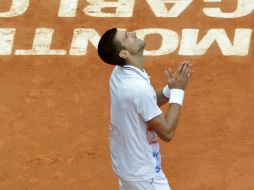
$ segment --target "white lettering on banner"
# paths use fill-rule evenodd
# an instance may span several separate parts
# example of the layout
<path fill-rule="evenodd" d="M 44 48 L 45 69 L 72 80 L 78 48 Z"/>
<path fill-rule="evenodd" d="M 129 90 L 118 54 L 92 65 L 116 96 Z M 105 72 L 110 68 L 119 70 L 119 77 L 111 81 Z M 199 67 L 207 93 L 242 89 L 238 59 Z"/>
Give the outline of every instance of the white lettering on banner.
<path fill-rule="evenodd" d="M 149 5 L 151 9 L 154 13 L 156 17 L 177 17 L 191 4 L 193 0 L 147 0 L 147 2 Z M 167 10 L 166 3 L 169 3 L 174 4 L 172 8 L 169 10 Z"/>
<path fill-rule="evenodd" d="M 246 29 L 240 28 L 235 30 L 235 33 L 233 45 L 232 44 L 228 38 L 228 37 L 224 29 L 210 29 L 200 42 L 197 44 L 198 35 L 199 31 L 198 29 L 184 29 L 182 32 L 182 38 L 179 53 L 179 55 L 204 55 L 207 50 L 211 45 L 212 43 L 216 41 L 221 50 L 223 55 L 230 56 L 244 56 L 248 55 L 249 48 L 252 31 L 251 29 Z"/>
<path fill-rule="evenodd" d="M 83 12 L 88 15 L 90 16 L 97 17 L 132 17 L 133 13 L 134 6 L 135 0 L 120 0 L 112 2 L 101 0 L 88 0 L 86 1 L 90 4 L 88 6 L 83 9 Z M 116 9 L 115 13 L 108 13 L 102 12 L 103 7 L 104 8 L 116 8 Z"/>
<path fill-rule="evenodd" d="M 237 8 L 234 12 L 228 13 L 226 13 L 222 12 L 220 8 L 204 8 L 203 10 L 204 14 L 211 17 L 220 18 L 237 18 L 241 17 L 246 16 L 252 13 L 254 9 L 254 0 L 238 0 L 237 3 Z M 204 0 L 204 2 L 221 2 L 221 0 Z"/>
<path fill-rule="evenodd" d="M 179 46 L 178 54 L 185 56 L 194 56 L 203 55 L 208 52 L 208 50 L 215 41 L 224 56 L 248 56 L 251 41 L 252 29 L 244 28 L 238 28 L 235 30 L 232 42 L 230 40 L 225 30 L 223 29 L 212 29 L 208 30 L 204 37 L 200 38 L 199 33 L 200 29 L 183 29 L 181 35 L 174 31 L 168 29 L 156 28 L 148 28 L 136 30 L 137 36 L 138 38 L 143 39 L 148 35 L 159 34 L 162 39 L 161 47 L 156 50 L 144 50 L 144 55 L 153 56 L 157 56 L 169 54 L 176 51 Z M 49 28 L 37 28 L 35 34 L 32 49 L 28 50 L 16 50 L 14 55 L 66 55 L 66 50 L 58 49 L 60 50 L 51 49 L 53 34 L 55 29 Z M 86 55 L 88 50 L 88 43 L 90 42 L 96 49 L 100 40 L 100 36 L 95 29 L 89 28 L 75 28 L 73 34 L 71 46 L 68 54 L 74 56 L 79 56 Z M 16 29 L 14 28 L 0 28 L 0 55 L 11 55 L 13 46 Z M 197 39 L 201 39 L 199 43 Z"/>
<path fill-rule="evenodd" d="M 179 41 L 178 38 L 178 34 L 175 32 L 171 30 L 164 29 L 158 28 L 151 28 L 147 29 L 144 29 L 136 30 L 137 37 L 143 40 L 144 40 L 145 36 L 151 34 L 159 34 L 162 38 L 162 43 L 160 49 L 156 50 L 152 50 L 148 51 L 149 50 L 144 50 L 144 55 L 157 56 L 161 55 L 165 55 L 173 52 L 177 49 Z"/>
<path fill-rule="evenodd" d="M 61 0 L 60 5 L 60 7 L 58 13 L 58 17 L 74 17 L 76 16 L 76 12 L 78 5 L 79 0 Z"/>
<path fill-rule="evenodd" d="M 0 12 L 0 17 L 12 17 L 19 16 L 25 13 L 29 6 L 29 0 L 12 0 L 12 2 L 10 10 L 6 12 Z"/>
<path fill-rule="evenodd" d="M 0 55 L 11 55 L 12 51 L 13 44 L 15 32 L 17 30 L 14 28 L 0 28 Z"/>
<path fill-rule="evenodd" d="M 51 44 L 54 31 L 53 29 L 45 28 L 37 28 L 35 34 L 33 45 L 31 50 L 16 50 L 15 54 L 18 55 L 65 55 L 67 51 L 63 50 L 54 50 L 50 49 Z"/>
<path fill-rule="evenodd" d="M 117 0 L 112 1 L 106 0 L 85 0 L 88 4 L 83 10 L 84 13 L 90 16 L 95 17 L 132 17 L 135 3 L 136 3 L 136 0 Z M 145 0 L 150 7 L 156 17 L 179 17 L 183 11 L 187 9 L 194 0 Z M 203 13 L 207 16 L 217 18 L 237 18 L 246 16 L 252 13 L 254 9 L 254 0 L 235 0 L 237 5 L 236 9 L 232 12 L 226 13 L 222 11 L 220 7 L 203 7 Z M 4 12 L 0 12 L 0 17 L 13 17 L 22 15 L 26 12 L 29 6 L 29 0 L 12 0 L 11 6 L 9 11 Z M 60 4 L 58 12 L 58 17 L 75 17 L 78 8 L 78 4 L 80 0 L 60 0 Z M 206 3 L 219 3 L 223 0 L 204 0 L 199 2 Z M 104 8 L 115 8 L 114 13 L 104 12 L 103 11 Z M 166 4 L 174 4 L 168 11 Z"/>
<path fill-rule="evenodd" d="M 82 55 L 86 55 L 87 53 L 88 41 L 89 41 L 97 48 L 100 39 L 100 35 L 93 29 L 77 28 L 79 29 L 75 29 L 74 32 L 73 38 L 71 46 L 69 53 L 71 55 L 76 55 L 74 56 Z"/>

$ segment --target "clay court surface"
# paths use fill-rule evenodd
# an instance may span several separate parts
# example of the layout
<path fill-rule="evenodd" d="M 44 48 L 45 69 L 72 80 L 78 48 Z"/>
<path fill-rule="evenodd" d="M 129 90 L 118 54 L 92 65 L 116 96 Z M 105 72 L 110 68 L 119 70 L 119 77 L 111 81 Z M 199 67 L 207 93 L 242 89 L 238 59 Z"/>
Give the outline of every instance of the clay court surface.
<path fill-rule="evenodd" d="M 109 114 L 110 108 L 109 85 L 108 80 L 113 67 L 105 64 L 98 59 L 96 48 L 89 43 L 87 55 L 79 56 L 64 55 L 60 56 L 24 56 L 12 55 L 0 56 L 0 190 L 118 190 L 118 181 L 112 170 L 109 152 Z M 203 56 L 178 56 L 178 49 L 171 54 L 160 56 L 145 56 L 145 68 L 150 77 L 155 88 L 161 88 L 165 85 L 164 70 L 169 67 L 175 70 L 178 64 L 185 60 L 190 60 L 193 64 L 194 73 L 187 89 L 179 125 L 174 140 L 169 143 L 160 141 L 162 156 L 162 167 L 173 190 L 254 190 L 254 116 L 254 69 L 253 40 L 252 36 L 248 56 L 224 56 L 215 42 Z M 130 31 L 143 28 L 163 28 L 173 30 L 180 34 L 183 28 L 200 28 L 201 35 L 211 28 L 225 28 L 232 41 L 235 28 L 253 28 L 253 14 L 237 19 L 219 19 L 209 18 L 203 15 L 202 8 L 208 4 L 194 2 L 178 18 L 156 18 L 144 0 L 136 1 L 133 16 L 129 18 L 94 18 L 86 15 L 81 11 L 86 5 L 85 1 L 80 2 L 76 17 L 70 18 L 58 18 L 57 13 L 59 6 L 59 1 L 46 1 L 32 0 L 26 13 L 14 18 L 0 18 L 0 27 L 5 28 L 12 27 L 16 29 L 13 51 L 17 49 L 31 49 L 35 29 L 40 27 L 51 28 L 55 30 L 52 48 L 69 50 L 74 28 L 93 28 L 100 34 L 112 27 L 125 28 Z M 146 50 L 159 49 L 161 41 L 158 35 L 146 37 L 147 45 Z M 237 1 L 232 0 L 231 3 L 222 3 L 223 11 L 233 11 Z M 7 10 L 10 5 L 10 1 L 5 0 L 0 3 L 0 10 Z M 162 107 L 162 111 L 167 111 L 167 105 Z"/>

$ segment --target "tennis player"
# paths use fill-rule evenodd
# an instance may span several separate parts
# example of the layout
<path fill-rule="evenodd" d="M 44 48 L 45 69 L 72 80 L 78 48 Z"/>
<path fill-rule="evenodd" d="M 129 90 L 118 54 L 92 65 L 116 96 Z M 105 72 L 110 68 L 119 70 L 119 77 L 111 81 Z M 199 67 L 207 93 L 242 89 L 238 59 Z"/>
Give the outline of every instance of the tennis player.
<path fill-rule="evenodd" d="M 108 64 L 115 65 L 110 78 L 110 97 L 111 101 L 110 130 L 110 153 L 112 161 L 113 170 L 119 178 L 120 190 L 170 190 L 170 187 L 161 167 L 161 156 L 157 136 L 167 143 L 173 139 L 177 127 L 184 96 L 184 91 L 190 78 L 192 70 L 192 65 L 187 61 L 180 64 L 173 74 L 170 68 L 165 71 L 167 82 L 166 86 L 162 89 L 156 91 L 150 83 L 150 78 L 144 69 L 144 58 L 143 53 L 146 42 L 137 38 L 136 33 L 112 28 L 104 33 L 99 42 L 98 47 L 98 53 L 101 59 Z M 159 107 L 168 102 L 169 106 L 168 112 L 164 114 Z"/>

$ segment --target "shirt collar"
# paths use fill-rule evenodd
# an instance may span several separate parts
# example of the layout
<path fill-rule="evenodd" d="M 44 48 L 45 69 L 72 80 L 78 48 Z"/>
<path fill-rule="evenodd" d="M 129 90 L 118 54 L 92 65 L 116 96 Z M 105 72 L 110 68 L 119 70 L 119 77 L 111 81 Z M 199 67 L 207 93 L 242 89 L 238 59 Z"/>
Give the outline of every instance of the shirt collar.
<path fill-rule="evenodd" d="M 142 78 L 148 81 L 149 81 L 151 77 L 146 73 L 144 69 L 142 70 L 132 65 L 127 64 L 121 67 L 125 70 L 127 70 L 133 73 L 134 74 L 141 76 Z"/>

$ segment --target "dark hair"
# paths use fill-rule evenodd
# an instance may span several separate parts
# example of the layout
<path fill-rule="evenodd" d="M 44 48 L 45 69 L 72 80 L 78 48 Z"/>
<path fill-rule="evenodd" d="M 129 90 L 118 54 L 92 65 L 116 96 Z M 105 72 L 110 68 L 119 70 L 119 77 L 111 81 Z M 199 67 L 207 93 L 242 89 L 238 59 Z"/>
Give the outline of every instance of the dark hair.
<path fill-rule="evenodd" d="M 122 58 L 119 56 L 119 52 L 123 49 L 126 49 L 121 45 L 120 41 L 116 40 L 115 38 L 117 31 L 116 27 L 111 29 L 107 30 L 102 36 L 99 42 L 98 47 L 98 54 L 103 61 L 109 64 L 113 65 L 117 65 L 122 66 L 125 64 L 126 64 L 126 60 Z"/>

